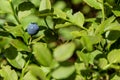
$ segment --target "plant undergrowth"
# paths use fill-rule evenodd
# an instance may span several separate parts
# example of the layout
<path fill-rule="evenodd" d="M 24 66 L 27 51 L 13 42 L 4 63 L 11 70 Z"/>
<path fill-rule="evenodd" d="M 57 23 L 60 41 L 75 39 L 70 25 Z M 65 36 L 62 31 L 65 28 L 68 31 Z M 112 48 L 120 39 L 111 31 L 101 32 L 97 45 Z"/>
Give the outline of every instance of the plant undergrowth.
<path fill-rule="evenodd" d="M 120 0 L 0 0 L 0 58 L 0 80 L 119 80 L 120 78 Z M 37 23 L 33 25 L 38 25 L 35 31 L 39 28 L 39 30 L 36 34 L 32 34 L 36 32 L 30 34 L 27 31 L 27 26 L 32 23 Z"/>

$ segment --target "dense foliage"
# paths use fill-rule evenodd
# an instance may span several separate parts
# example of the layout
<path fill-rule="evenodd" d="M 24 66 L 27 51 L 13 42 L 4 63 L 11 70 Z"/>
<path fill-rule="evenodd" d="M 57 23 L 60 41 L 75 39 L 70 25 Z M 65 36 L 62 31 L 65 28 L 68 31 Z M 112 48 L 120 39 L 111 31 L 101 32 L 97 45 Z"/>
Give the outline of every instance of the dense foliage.
<path fill-rule="evenodd" d="M 0 80 L 120 80 L 120 17 L 120 0 L 0 0 Z"/>

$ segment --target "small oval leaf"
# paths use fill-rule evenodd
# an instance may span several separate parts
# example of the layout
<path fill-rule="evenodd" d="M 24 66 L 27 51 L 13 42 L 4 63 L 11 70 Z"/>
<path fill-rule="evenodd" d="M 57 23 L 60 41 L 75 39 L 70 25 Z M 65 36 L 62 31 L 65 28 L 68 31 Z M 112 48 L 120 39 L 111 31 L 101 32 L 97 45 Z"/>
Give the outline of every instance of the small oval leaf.
<path fill-rule="evenodd" d="M 33 46 L 33 53 L 37 61 L 41 64 L 45 66 L 50 66 L 50 65 L 52 61 L 52 56 L 50 51 L 47 47 L 46 44 L 42 43 L 35 43 Z"/>
<path fill-rule="evenodd" d="M 112 50 L 112 51 L 108 53 L 107 57 L 109 62 L 109 63 L 113 64 L 111 63 L 120 63 L 120 49 L 114 49 L 116 50 Z"/>
<path fill-rule="evenodd" d="M 64 61 L 68 59 L 72 56 L 75 49 L 75 44 L 71 42 L 71 43 L 64 44 L 59 46 L 55 49 L 53 53 L 54 57 L 57 61 Z"/>
<path fill-rule="evenodd" d="M 60 67 L 54 71 L 53 70 L 52 76 L 56 79 L 66 79 L 67 78 L 74 72 L 75 68 L 74 66 L 69 66 L 67 67 Z"/>

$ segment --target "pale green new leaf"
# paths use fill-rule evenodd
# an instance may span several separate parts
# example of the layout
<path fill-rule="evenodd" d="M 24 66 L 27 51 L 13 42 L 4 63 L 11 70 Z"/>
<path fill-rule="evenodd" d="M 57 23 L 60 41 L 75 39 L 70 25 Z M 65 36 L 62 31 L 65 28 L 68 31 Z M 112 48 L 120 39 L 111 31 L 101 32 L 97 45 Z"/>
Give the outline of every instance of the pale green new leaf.
<path fill-rule="evenodd" d="M 53 53 L 54 58 L 58 61 L 64 61 L 70 58 L 74 53 L 75 48 L 75 44 L 71 42 L 69 43 L 63 44 L 59 46 L 56 48 L 55 49 Z"/>
<path fill-rule="evenodd" d="M 12 70 L 10 66 L 2 66 L 2 69 L 0 69 L 0 74 L 4 79 L 5 80 L 18 80 L 18 78 L 17 73 L 13 70 Z"/>

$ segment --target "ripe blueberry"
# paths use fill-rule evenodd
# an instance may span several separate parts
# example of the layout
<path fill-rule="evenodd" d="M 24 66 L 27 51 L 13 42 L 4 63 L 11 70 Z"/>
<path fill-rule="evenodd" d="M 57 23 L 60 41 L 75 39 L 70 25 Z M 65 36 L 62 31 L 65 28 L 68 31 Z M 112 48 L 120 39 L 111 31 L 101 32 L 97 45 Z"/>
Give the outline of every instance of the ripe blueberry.
<path fill-rule="evenodd" d="M 31 35 L 32 35 L 38 32 L 39 28 L 39 26 L 35 23 L 30 23 L 27 28 L 27 32 Z"/>

